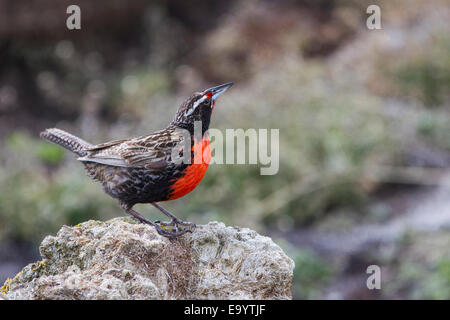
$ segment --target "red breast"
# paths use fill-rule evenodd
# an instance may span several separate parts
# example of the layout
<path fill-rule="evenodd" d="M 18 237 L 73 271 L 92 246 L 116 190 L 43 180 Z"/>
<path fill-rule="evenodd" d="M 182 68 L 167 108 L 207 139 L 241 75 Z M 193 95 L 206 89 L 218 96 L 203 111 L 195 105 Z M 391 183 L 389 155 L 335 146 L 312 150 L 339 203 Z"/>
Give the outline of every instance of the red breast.
<path fill-rule="evenodd" d="M 208 168 L 211 158 L 211 154 L 210 141 L 208 135 L 205 134 L 204 138 L 201 140 L 194 141 L 194 146 L 191 148 L 194 152 L 194 156 L 193 163 L 186 168 L 182 177 L 178 179 L 171 187 L 173 191 L 171 196 L 168 200 L 176 199 L 185 195 L 192 191 L 199 184 Z"/>

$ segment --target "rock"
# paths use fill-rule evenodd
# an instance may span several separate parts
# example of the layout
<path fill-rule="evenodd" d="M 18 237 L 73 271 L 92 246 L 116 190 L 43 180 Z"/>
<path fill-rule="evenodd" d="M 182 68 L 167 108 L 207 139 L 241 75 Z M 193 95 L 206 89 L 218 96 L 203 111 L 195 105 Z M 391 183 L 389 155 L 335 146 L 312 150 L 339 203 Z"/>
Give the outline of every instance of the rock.
<path fill-rule="evenodd" d="M 291 299 L 291 286 L 294 263 L 270 238 L 262 236 L 248 228 L 227 227 L 222 223 L 214 222 L 204 225 L 198 226 L 194 233 L 184 235 L 178 239 L 171 240 L 161 236 L 152 227 L 127 218 L 116 218 L 106 222 L 88 221 L 73 227 L 63 226 L 56 236 L 47 236 L 40 245 L 41 261 L 27 265 L 14 279 L 7 280 L 2 288 L 3 297 L 7 299 Z"/>

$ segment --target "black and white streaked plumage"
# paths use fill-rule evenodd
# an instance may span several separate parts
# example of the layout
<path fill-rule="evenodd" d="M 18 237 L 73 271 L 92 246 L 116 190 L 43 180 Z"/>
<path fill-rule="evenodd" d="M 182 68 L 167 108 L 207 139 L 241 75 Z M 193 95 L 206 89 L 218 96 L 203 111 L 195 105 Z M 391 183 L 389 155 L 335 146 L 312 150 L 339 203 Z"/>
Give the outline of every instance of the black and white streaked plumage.
<path fill-rule="evenodd" d="M 102 184 L 104 191 L 114 198 L 118 199 L 125 211 L 143 222 L 153 225 L 160 234 L 169 237 L 176 237 L 192 230 L 187 228 L 180 230 L 178 226 L 195 227 L 193 223 L 181 221 L 156 203 L 177 198 L 192 190 L 200 182 L 207 167 L 193 164 L 194 153 L 190 150 L 179 150 L 181 146 L 192 145 L 206 142 L 196 141 L 194 134 L 194 125 L 196 121 L 201 121 L 203 135 L 209 127 L 211 115 L 217 98 L 234 83 L 228 83 L 223 85 L 211 88 L 194 94 L 181 104 L 173 120 L 165 129 L 140 137 L 112 141 L 96 145 L 91 144 L 71 134 L 57 128 L 47 129 L 41 133 L 41 137 L 62 146 L 78 155 L 78 160 L 83 163 L 89 176 Z M 171 218 L 170 222 L 155 223 L 142 216 L 131 208 L 138 203 L 150 203 Z M 172 159 L 173 154 L 177 154 L 181 151 L 189 152 L 192 161 L 188 163 L 181 163 Z M 175 230 L 171 231 L 167 230 L 166 226 L 173 226 Z M 193 185 L 182 185 L 180 191 L 180 182 Z M 190 139 L 188 145 L 186 139 Z M 207 145 L 209 149 L 209 139 Z"/>

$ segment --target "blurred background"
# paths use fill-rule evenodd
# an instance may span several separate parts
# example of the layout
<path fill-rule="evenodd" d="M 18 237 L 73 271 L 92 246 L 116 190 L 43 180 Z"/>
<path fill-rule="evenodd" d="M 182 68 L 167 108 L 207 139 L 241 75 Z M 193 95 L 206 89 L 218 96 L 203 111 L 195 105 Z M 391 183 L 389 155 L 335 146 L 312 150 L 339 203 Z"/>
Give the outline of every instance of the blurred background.
<path fill-rule="evenodd" d="M 100 185 L 91 181 L 73 155 L 62 149 L 39 139 L 39 132 L 46 127 L 59 127 L 95 143 L 148 133 L 166 126 L 183 100 L 194 91 L 231 81 L 237 82 L 220 100 L 213 115 L 212 128 L 280 128 L 280 170 L 276 176 L 260 176 L 258 165 L 212 165 L 198 189 L 183 198 L 164 205 L 181 218 L 201 224 L 213 220 L 251 228 L 271 237 L 294 259 L 296 266 L 292 291 L 295 299 L 450 299 L 450 6 L 447 0 L 420 1 L 312 0 L 149 1 L 141 0 L 117 1 L 26 1 L 0 0 L 0 283 L 16 274 L 26 264 L 39 259 L 38 245 L 46 235 L 56 233 L 63 224 L 72 225 L 91 219 L 105 220 L 124 214 L 117 202 L 102 192 Z M 66 7 L 75 3 L 81 7 L 81 30 L 69 31 L 66 27 Z M 374 263 L 382 269 L 382 290 L 368 290 L 366 268 Z M 382 30 L 370 30 L 366 28 L 367 8 L 370 4 L 380 5 Z M 149 205 L 138 205 L 136 209 L 154 220 L 162 216 Z"/>

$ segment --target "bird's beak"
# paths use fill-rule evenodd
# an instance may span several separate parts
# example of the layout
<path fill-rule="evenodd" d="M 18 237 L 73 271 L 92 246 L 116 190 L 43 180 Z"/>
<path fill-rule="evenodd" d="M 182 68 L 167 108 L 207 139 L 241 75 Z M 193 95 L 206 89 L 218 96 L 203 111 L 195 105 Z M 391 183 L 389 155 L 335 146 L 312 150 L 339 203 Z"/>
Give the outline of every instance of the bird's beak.
<path fill-rule="evenodd" d="M 223 93 L 234 84 L 234 82 L 230 82 L 225 84 L 210 88 L 204 91 L 206 93 L 211 92 L 212 94 L 211 100 L 212 99 L 214 101 Z"/>

